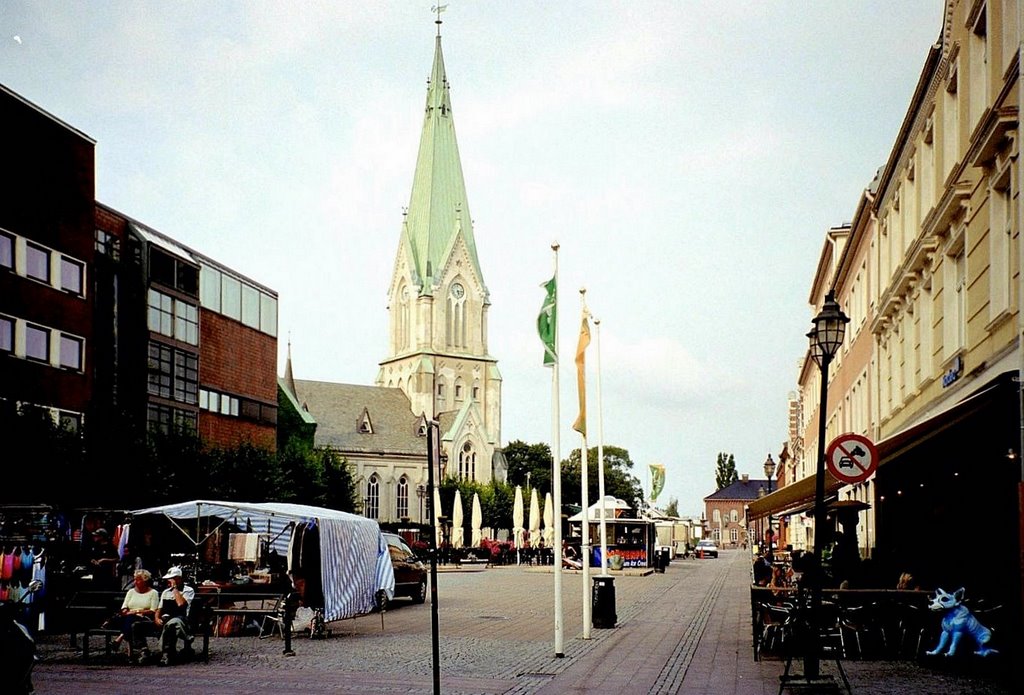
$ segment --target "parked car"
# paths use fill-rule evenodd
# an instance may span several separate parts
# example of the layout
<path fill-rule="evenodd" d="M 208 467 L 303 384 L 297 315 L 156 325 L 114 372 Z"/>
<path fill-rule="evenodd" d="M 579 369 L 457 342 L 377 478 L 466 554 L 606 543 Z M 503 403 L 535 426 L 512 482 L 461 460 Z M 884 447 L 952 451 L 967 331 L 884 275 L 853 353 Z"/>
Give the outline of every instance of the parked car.
<path fill-rule="evenodd" d="M 395 576 L 395 596 L 407 596 L 417 603 L 422 603 L 426 600 L 427 592 L 427 569 L 404 540 L 399 535 L 384 531 L 383 536 L 388 545 Z"/>
<path fill-rule="evenodd" d="M 698 555 L 698 557 L 703 556 L 709 556 L 715 558 L 717 558 L 719 554 L 719 550 L 717 545 L 713 540 L 707 539 L 703 539 L 698 542 L 695 551 Z"/>

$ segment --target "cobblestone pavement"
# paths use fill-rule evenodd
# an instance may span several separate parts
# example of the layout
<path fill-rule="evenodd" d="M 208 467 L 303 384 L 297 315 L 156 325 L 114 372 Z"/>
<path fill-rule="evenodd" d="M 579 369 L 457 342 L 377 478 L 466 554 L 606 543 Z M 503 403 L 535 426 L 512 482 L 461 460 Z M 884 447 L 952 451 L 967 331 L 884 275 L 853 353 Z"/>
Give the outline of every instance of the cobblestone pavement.
<path fill-rule="evenodd" d="M 520 695 L 601 691 L 611 693 L 776 693 L 784 664 L 776 660 L 752 661 L 747 552 L 733 551 L 716 560 L 674 560 L 663 574 L 615 577 L 617 628 L 593 630 L 591 640 L 581 639 L 583 591 L 581 574 L 563 575 L 565 658 L 553 657 L 553 587 L 551 571 L 516 566 L 439 574 L 441 684 L 443 693 L 506 693 Z M 331 634 L 326 640 L 293 639 L 296 657 L 283 657 L 280 637 L 262 640 L 251 637 L 212 638 L 210 661 L 166 668 L 129 666 L 124 655 L 94 655 L 86 665 L 63 637 L 42 638 L 35 680 L 39 695 L 58 694 L 78 695 L 131 693 L 165 687 L 171 692 L 216 695 L 243 692 L 318 693 L 432 693 L 430 606 L 398 602 L 382 617 L 376 614 L 330 624 Z M 1003 695 L 1014 691 L 988 676 L 938 672 L 908 661 L 844 662 L 855 693 L 880 695 L 922 693 Z"/>

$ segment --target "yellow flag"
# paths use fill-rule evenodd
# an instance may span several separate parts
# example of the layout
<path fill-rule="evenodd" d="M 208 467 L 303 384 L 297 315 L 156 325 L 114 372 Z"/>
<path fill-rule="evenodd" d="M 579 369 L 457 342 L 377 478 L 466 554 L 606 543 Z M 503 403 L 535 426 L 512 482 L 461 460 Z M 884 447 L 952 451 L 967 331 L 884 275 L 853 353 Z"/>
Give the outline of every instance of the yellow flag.
<path fill-rule="evenodd" d="M 586 405 L 585 382 L 585 351 L 590 342 L 590 335 L 589 324 L 585 313 L 582 322 L 575 360 L 577 367 L 577 376 L 579 403 L 579 415 L 572 428 L 586 436 Z"/>

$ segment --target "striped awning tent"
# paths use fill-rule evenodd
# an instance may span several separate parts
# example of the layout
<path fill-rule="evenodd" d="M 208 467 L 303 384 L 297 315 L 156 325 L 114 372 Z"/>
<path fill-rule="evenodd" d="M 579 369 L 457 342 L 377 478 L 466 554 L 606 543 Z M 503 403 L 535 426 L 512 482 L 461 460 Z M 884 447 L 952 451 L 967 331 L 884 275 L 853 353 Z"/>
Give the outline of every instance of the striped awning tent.
<path fill-rule="evenodd" d="M 378 591 L 385 590 L 390 600 L 394 595 L 394 571 L 387 545 L 376 521 L 362 516 L 314 506 L 288 503 L 238 503 L 222 501 L 195 500 L 132 511 L 133 516 L 156 514 L 165 516 L 196 546 L 200 545 L 222 525 L 229 524 L 267 534 L 270 546 L 282 555 L 287 554 L 293 530 L 299 524 L 318 523 L 320 532 L 322 580 L 325 600 L 324 615 L 328 622 L 371 612 L 375 606 L 375 597 Z M 219 523 L 202 526 L 199 521 L 205 518 L 217 519 Z"/>

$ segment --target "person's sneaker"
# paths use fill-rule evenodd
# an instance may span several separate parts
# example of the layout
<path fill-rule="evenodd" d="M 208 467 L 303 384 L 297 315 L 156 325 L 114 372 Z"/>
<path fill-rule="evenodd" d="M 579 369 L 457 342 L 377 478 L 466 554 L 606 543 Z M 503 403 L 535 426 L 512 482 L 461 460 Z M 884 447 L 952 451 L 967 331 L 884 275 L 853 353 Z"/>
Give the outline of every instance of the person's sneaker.
<path fill-rule="evenodd" d="M 151 655 L 149 648 L 143 648 L 138 650 L 136 654 L 134 659 L 135 663 L 141 665 L 147 662 Z"/>
<path fill-rule="evenodd" d="M 158 663 L 159 666 L 170 666 L 172 662 L 171 654 L 164 652 L 161 656 Z"/>

